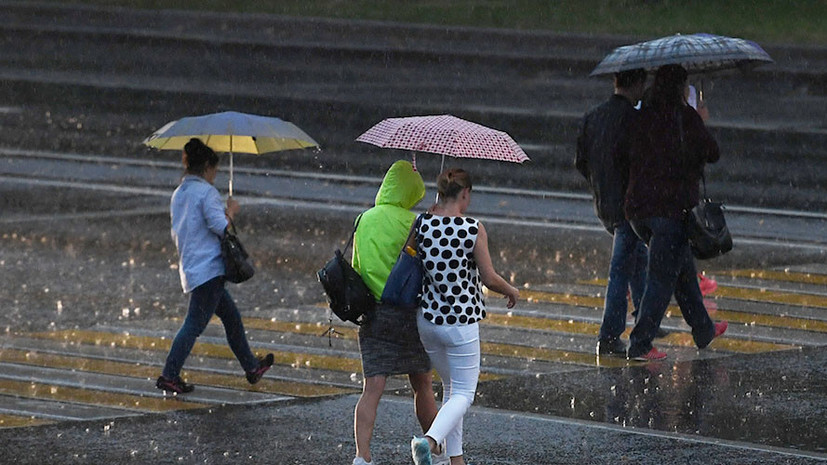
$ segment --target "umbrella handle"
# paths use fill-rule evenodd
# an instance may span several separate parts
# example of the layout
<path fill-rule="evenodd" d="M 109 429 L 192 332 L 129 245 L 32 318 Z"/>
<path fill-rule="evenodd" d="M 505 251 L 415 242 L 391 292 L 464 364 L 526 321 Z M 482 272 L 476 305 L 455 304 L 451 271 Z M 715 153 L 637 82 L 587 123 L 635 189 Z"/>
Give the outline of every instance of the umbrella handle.
<path fill-rule="evenodd" d="M 229 182 L 229 196 L 232 197 L 233 195 L 233 152 L 230 152 L 230 162 L 229 167 L 230 165 Z"/>

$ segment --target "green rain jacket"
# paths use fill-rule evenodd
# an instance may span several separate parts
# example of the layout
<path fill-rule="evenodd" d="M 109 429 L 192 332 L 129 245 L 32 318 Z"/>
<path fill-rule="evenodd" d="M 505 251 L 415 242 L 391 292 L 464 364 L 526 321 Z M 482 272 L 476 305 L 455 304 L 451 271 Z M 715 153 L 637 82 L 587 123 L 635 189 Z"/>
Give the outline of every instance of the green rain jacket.
<path fill-rule="evenodd" d="M 424 198 L 425 188 L 421 175 L 414 170 L 410 162 L 402 160 L 396 162 L 389 168 L 377 193 L 374 206 L 362 214 L 354 239 L 352 261 L 353 268 L 360 274 L 363 280 L 378 301 L 381 297 L 386 281 L 416 217 L 410 210 Z"/>

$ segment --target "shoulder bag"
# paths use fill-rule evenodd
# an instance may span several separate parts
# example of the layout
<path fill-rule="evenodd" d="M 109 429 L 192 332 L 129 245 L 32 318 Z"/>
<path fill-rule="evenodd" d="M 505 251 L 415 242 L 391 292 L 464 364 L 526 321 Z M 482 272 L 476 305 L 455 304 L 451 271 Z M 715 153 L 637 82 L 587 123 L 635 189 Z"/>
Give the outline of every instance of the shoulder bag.
<path fill-rule="evenodd" d="M 729 252 L 733 247 L 733 241 L 724 216 L 724 207 L 722 202 L 714 202 L 707 197 L 705 178 L 702 164 L 701 169 L 701 177 L 703 184 L 703 195 L 698 205 L 687 213 L 687 230 L 691 249 L 695 258 L 703 260 L 713 258 Z M 682 115 L 678 111 L 677 118 L 681 152 L 685 151 Z"/>
<path fill-rule="evenodd" d="M 248 254 L 238 238 L 235 227 L 231 219 L 228 219 L 228 225 L 221 240 L 221 248 L 225 271 L 225 280 L 234 283 L 240 283 L 249 280 L 255 273 L 255 269 L 251 262 Z"/>
<path fill-rule="evenodd" d="M 418 230 L 423 216 L 419 214 L 394 265 L 386 282 L 381 299 L 383 303 L 397 307 L 411 309 L 419 306 L 422 291 L 423 273 L 422 262 L 415 247 L 410 246 L 411 239 Z"/>
<path fill-rule="evenodd" d="M 341 250 L 336 249 L 332 258 L 317 273 L 317 278 L 323 287 L 328 299 L 329 306 L 332 312 L 343 321 L 349 321 L 358 325 L 362 324 L 362 317 L 373 310 L 375 306 L 375 298 L 360 276 L 352 267 Z M 353 239 L 361 217 L 361 214 L 344 249 L 346 251 Z"/>
<path fill-rule="evenodd" d="M 698 205 L 689 212 L 688 219 L 688 229 L 690 245 L 694 256 L 698 259 L 710 259 L 725 254 L 733 248 L 733 241 L 724 216 L 724 207 L 722 203 L 711 201 L 707 196 L 706 191 L 705 178 L 702 173 L 703 187 L 703 196 Z"/>

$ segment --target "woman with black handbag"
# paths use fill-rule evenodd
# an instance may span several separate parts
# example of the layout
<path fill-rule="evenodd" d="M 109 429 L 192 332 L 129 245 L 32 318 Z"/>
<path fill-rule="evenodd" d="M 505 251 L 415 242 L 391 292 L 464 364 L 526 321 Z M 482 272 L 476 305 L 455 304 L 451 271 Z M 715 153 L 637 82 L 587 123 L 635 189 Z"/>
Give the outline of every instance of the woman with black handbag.
<path fill-rule="evenodd" d="M 636 233 L 649 245 L 646 285 L 637 321 L 631 335 L 627 358 L 644 361 L 664 359 L 666 354 L 657 350 L 652 343 L 673 294 L 678 302 L 684 319 L 690 325 L 695 343 L 701 350 L 727 329 L 727 322 L 713 323 L 706 310 L 697 279 L 697 272 L 688 237 L 688 214 L 699 201 L 699 182 L 705 163 L 715 163 L 720 157 L 718 145 L 705 126 L 701 116 L 687 104 L 684 96 L 688 75 L 686 70 L 678 65 L 665 65 L 658 69 L 652 86 L 632 127 L 629 157 L 629 181 L 625 201 L 626 216 Z"/>
<path fill-rule="evenodd" d="M 194 386 L 180 379 L 180 372 L 197 339 L 204 330 L 214 314 L 220 318 L 230 347 L 242 366 L 249 384 L 256 384 L 275 361 L 272 353 L 258 359 L 252 352 L 248 343 L 240 314 L 232 298 L 225 288 L 225 267 L 221 249 L 221 239 L 227 232 L 227 226 L 240 209 L 236 201 L 229 197 L 225 210 L 218 191 L 213 185 L 217 172 L 219 158 L 214 151 L 198 139 L 192 138 L 185 146 L 181 159 L 187 172 L 171 198 L 171 233 L 179 255 L 179 274 L 184 292 L 190 294 L 189 308 L 184 322 L 173 341 L 161 375 L 156 382 L 157 388 L 178 394 L 194 391 Z"/>

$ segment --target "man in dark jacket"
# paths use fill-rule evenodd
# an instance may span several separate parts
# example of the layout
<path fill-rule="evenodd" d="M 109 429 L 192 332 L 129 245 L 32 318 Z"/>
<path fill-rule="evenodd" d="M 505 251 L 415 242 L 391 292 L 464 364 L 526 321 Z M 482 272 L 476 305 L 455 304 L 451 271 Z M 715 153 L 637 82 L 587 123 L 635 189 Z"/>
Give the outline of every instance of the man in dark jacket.
<path fill-rule="evenodd" d="M 596 350 L 599 355 L 626 355 L 626 348 L 620 337 L 625 329 L 627 309 L 627 290 L 631 288 L 633 304 L 637 310 L 644 290 L 647 255 L 646 246 L 635 234 L 625 217 L 623 205 L 628 182 L 628 157 L 630 129 L 636 117 L 635 105 L 642 98 L 645 88 L 646 74 L 643 68 L 616 73 L 614 79 L 614 93 L 606 102 L 591 110 L 584 116 L 577 141 L 575 167 L 586 178 L 592 191 L 597 215 L 608 232 L 613 235 L 613 247 L 604 307 L 604 313 Z"/>

